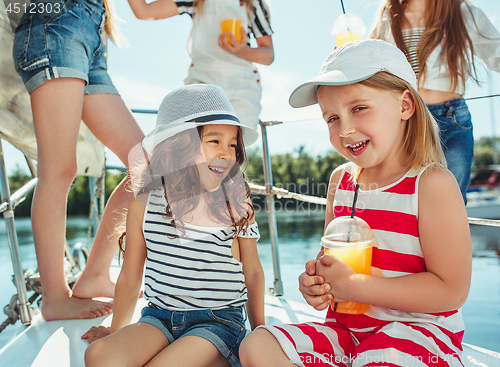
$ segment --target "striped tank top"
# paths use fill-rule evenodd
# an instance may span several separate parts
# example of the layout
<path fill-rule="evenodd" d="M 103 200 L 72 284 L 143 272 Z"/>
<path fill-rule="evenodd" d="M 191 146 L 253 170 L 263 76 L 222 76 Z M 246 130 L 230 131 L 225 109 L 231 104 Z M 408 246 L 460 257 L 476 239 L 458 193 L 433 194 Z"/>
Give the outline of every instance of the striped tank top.
<path fill-rule="evenodd" d="M 418 80 L 419 72 L 420 68 L 417 56 L 417 46 L 419 41 L 425 30 L 425 28 L 413 28 L 411 29 L 403 29 L 402 32 L 403 41 L 408 51 L 407 58 Z"/>
<path fill-rule="evenodd" d="M 150 192 L 144 214 L 143 231 L 147 249 L 147 254 L 145 274 L 145 295 L 151 303 L 162 309 L 173 310 L 216 309 L 243 305 L 247 300 L 247 292 L 241 263 L 234 258 L 231 253 L 231 247 L 235 232 L 234 227 L 203 227 L 185 223 L 185 234 L 171 225 L 171 220 L 164 215 L 167 203 L 162 189 L 157 189 Z M 240 233 L 237 237 L 253 238 L 260 239 L 257 223 L 253 222 L 247 229 L 246 234 Z M 180 237 L 172 239 L 172 235 Z"/>
<path fill-rule="evenodd" d="M 372 267 L 373 276 L 390 277 L 395 277 L 427 271 L 426 266 L 419 238 L 418 223 L 418 191 L 420 177 L 427 167 L 423 167 L 419 172 L 410 171 L 396 182 L 381 188 L 374 188 L 367 191 L 358 190 L 358 196 L 355 215 L 365 220 L 373 231 L 377 240 L 378 247 L 373 248 Z M 371 306 L 367 313 L 359 315 L 352 315 L 336 313 L 330 309 L 327 315 L 327 319 L 334 319 L 346 326 L 353 332 L 370 332 L 379 326 L 394 322 L 433 324 L 439 327 L 443 332 L 450 336 L 453 344 L 460 345 L 463 337 L 464 327 L 460 310 L 437 313 L 423 313 L 407 312 L 383 307 Z M 354 164 L 349 163 L 345 165 L 338 184 L 333 203 L 334 217 L 350 215 L 354 196 L 355 186 L 353 180 Z"/>

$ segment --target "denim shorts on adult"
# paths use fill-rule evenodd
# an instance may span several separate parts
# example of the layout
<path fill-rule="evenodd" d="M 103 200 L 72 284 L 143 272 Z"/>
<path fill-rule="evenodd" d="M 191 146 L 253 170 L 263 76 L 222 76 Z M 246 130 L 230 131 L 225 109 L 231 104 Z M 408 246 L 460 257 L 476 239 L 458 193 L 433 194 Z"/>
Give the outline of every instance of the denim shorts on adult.
<path fill-rule="evenodd" d="M 231 307 L 215 310 L 206 309 L 200 310 L 178 311 L 172 311 L 160 309 L 151 304 L 144 308 L 139 322 L 151 324 L 164 333 L 170 343 L 182 337 L 192 335 L 201 337 L 211 342 L 228 361 L 232 367 L 236 366 L 240 367 L 238 352 L 240 344 L 246 334 L 243 306 L 237 307 Z"/>
<path fill-rule="evenodd" d="M 13 56 L 17 72 L 22 78 L 29 93 L 47 81 L 56 78 L 74 78 L 83 79 L 86 83 L 85 94 L 105 93 L 118 94 L 107 72 L 107 65 L 105 57 L 106 47 L 101 36 L 103 31 L 106 15 L 101 0 L 41 0 L 34 3 L 36 7 L 32 8 L 28 7 L 17 28 L 15 34 L 13 50 Z"/>

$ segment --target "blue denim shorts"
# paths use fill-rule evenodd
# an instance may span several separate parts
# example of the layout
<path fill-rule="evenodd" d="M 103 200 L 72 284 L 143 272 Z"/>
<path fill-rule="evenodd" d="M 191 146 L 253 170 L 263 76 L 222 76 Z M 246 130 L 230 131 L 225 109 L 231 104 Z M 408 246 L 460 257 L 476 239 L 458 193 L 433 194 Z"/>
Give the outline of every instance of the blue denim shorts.
<path fill-rule="evenodd" d="M 142 310 L 142 315 L 138 322 L 147 323 L 157 327 L 166 336 L 170 343 L 184 336 L 192 335 L 201 337 L 211 342 L 228 361 L 232 367 L 241 366 L 238 354 L 239 347 L 246 334 L 243 306 L 237 307 L 229 307 L 217 310 L 206 309 L 200 310 L 178 311 L 172 311 L 160 309 L 151 304 Z"/>
<path fill-rule="evenodd" d="M 13 57 L 17 72 L 22 78 L 29 93 L 47 81 L 56 78 L 76 78 L 86 81 L 85 94 L 103 93 L 118 94 L 107 72 L 106 47 L 101 36 L 103 31 L 106 15 L 101 0 L 40 0 L 32 4 L 38 5 L 33 10 L 28 7 L 15 32 L 13 51 Z"/>

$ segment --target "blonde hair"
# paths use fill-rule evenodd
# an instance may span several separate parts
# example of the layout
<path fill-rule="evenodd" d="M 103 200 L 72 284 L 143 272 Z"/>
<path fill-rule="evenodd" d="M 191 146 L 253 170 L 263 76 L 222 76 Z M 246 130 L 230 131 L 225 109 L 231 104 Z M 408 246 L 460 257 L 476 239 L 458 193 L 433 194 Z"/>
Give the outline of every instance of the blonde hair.
<path fill-rule="evenodd" d="M 420 95 L 405 81 L 387 72 L 381 71 L 369 78 L 357 83 L 370 87 L 390 91 L 397 93 L 402 93 L 407 90 L 409 91 L 415 104 L 415 110 L 413 114 L 407 121 L 404 135 L 403 148 L 408 157 L 408 165 L 410 170 L 418 171 L 421 167 L 431 164 L 437 166 L 446 167 L 446 160 L 440 142 L 438 125 Z M 354 173 L 354 178 L 358 177 L 362 169 L 361 167 L 357 167 L 357 172 Z"/>
<path fill-rule="evenodd" d="M 468 33 L 461 9 L 463 3 L 469 7 L 468 0 L 445 0 L 433 1 L 426 0 L 426 7 L 425 30 L 420 39 L 417 46 L 417 56 L 419 67 L 418 85 L 422 87 L 426 77 L 426 62 L 429 55 L 440 44 L 442 48 L 440 58 L 445 62 L 451 79 L 450 92 L 454 92 L 461 83 L 463 88 L 469 76 L 477 82 L 477 74 L 473 58 L 474 50 L 473 44 Z M 402 32 L 403 26 L 408 25 L 408 21 L 404 14 L 409 0 L 385 0 L 380 9 L 379 22 L 370 34 L 370 38 L 380 38 L 382 18 L 386 10 L 388 14 L 393 36 L 397 47 L 409 57 L 408 50 L 403 40 Z"/>
<path fill-rule="evenodd" d="M 127 42 L 123 35 L 120 33 L 116 24 L 116 20 L 119 19 L 116 15 L 113 8 L 112 0 L 104 0 L 103 6 L 106 11 L 106 18 L 104 26 L 104 30 L 108 37 L 118 46 L 126 46 Z"/>
<path fill-rule="evenodd" d="M 408 89 L 415 104 L 415 111 L 406 124 L 403 144 L 403 148 L 408 156 L 408 164 L 411 170 L 417 170 L 423 166 L 430 164 L 435 164 L 446 168 L 446 160 L 440 142 L 438 125 L 419 94 L 405 81 L 387 72 L 378 72 L 377 74 L 359 83 L 369 87 L 401 93 Z"/>

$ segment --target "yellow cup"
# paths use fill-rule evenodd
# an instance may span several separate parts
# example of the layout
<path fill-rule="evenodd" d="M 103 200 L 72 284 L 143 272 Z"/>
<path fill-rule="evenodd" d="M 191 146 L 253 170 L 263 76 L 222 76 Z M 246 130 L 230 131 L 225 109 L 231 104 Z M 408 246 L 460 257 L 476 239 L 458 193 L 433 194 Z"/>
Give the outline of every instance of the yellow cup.
<path fill-rule="evenodd" d="M 336 45 L 338 47 L 342 46 L 345 42 L 351 41 L 362 40 L 363 38 L 363 34 L 362 32 L 354 31 L 346 31 L 344 32 L 340 32 L 335 35 Z"/>
<path fill-rule="evenodd" d="M 356 273 L 361 274 L 371 275 L 372 251 L 372 241 L 364 241 L 354 242 L 348 245 L 343 242 L 335 243 L 338 241 L 329 241 L 329 246 L 324 247 L 325 253 L 332 255 L 344 261 L 356 271 Z M 344 302 L 332 304 L 333 311 L 350 314 L 361 314 L 367 312 L 370 305 L 353 302 Z"/>
<path fill-rule="evenodd" d="M 229 38 L 229 33 L 233 34 L 237 42 L 240 43 L 242 40 L 241 28 L 242 26 L 242 21 L 238 19 L 227 19 L 222 21 L 221 22 L 221 33 L 226 33 L 228 42 L 231 43 L 230 36 Z"/>

